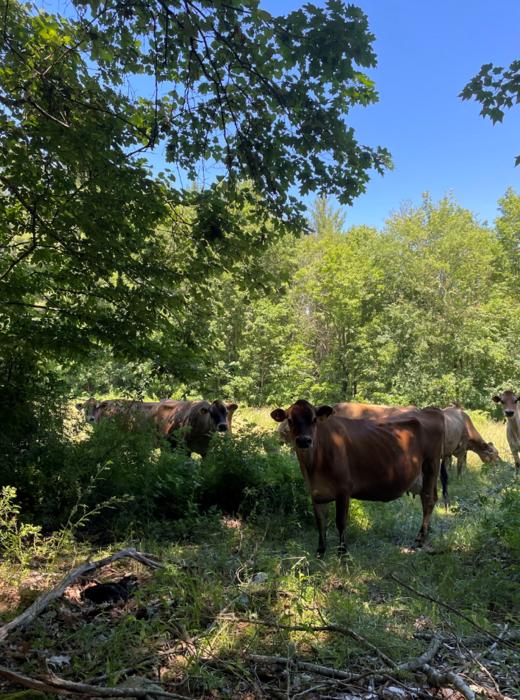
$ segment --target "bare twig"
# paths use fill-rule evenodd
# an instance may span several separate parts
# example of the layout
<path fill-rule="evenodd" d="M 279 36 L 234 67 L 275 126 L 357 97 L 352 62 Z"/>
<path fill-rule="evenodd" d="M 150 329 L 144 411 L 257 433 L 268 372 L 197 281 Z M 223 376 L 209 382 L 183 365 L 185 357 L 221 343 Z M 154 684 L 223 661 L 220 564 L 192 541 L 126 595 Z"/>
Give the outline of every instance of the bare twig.
<path fill-rule="evenodd" d="M 74 694 L 85 695 L 89 698 L 103 697 L 107 698 L 114 697 L 124 697 L 147 698 L 154 696 L 183 700 L 187 700 L 186 696 L 157 689 L 143 688 L 117 687 L 113 688 L 69 681 L 53 675 L 46 678 L 44 680 L 30 677 L 13 671 L 0 665 L 0 675 L 15 684 L 34 689 L 59 695 L 67 695 Z"/>
<path fill-rule="evenodd" d="M 434 635 L 429 648 L 420 656 L 407 662 L 399 664 L 398 668 L 401 670 L 410 671 L 414 671 L 420 669 L 423 665 L 431 662 L 437 653 L 443 641 L 439 635 Z"/>
<path fill-rule="evenodd" d="M 306 670 L 316 674 L 331 678 L 348 680 L 352 680 L 356 677 L 347 672 L 332 668 L 308 662 L 301 661 L 295 658 L 284 657 L 280 656 L 267 656 L 263 655 L 249 654 L 247 657 L 256 663 L 271 665 L 281 665 L 286 666 L 291 663 L 303 670 Z"/>
<path fill-rule="evenodd" d="M 393 574 L 391 572 L 387 577 L 415 594 L 449 610 L 457 615 L 469 623 L 474 627 L 490 637 L 498 643 L 505 644 L 510 647 L 517 648 L 505 639 L 487 630 L 474 621 L 468 616 L 461 612 L 456 608 L 426 593 L 419 591 L 408 584 L 402 581 Z"/>
<path fill-rule="evenodd" d="M 133 548 L 128 548 L 120 551 L 108 557 L 94 562 L 86 562 L 68 573 L 59 585 L 36 599 L 34 603 L 22 613 L 8 623 L 0 627 L 0 642 L 6 639 L 9 633 L 17 628 L 24 627 L 36 617 L 53 601 L 61 597 L 67 588 L 71 586 L 77 579 L 84 575 L 97 570 L 117 560 L 128 557 L 154 569 L 162 567 L 161 564 L 146 557 Z"/>
<path fill-rule="evenodd" d="M 320 626 L 294 625 L 288 625 L 244 618 L 234 618 L 238 622 L 245 622 L 251 624 L 265 626 L 274 629 L 280 629 L 292 631 L 315 632 L 335 632 L 351 638 L 366 648 L 374 652 L 385 664 L 394 669 L 398 667 L 396 663 L 373 644 L 352 629 L 335 624 L 328 624 Z"/>

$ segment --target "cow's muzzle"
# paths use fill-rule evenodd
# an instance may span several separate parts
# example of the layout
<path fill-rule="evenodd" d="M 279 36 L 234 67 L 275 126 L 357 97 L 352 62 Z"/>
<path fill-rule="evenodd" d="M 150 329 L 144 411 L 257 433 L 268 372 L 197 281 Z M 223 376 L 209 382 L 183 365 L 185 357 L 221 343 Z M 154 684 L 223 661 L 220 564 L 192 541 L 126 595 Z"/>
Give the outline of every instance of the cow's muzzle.
<path fill-rule="evenodd" d="M 312 438 L 308 436 L 299 436 L 295 438 L 295 443 L 298 448 L 303 449 L 307 449 L 311 447 L 312 443 Z"/>
<path fill-rule="evenodd" d="M 219 424 L 218 424 L 217 428 L 219 432 L 226 432 L 228 428 L 226 423 L 221 423 Z"/>
<path fill-rule="evenodd" d="M 512 417 L 514 414 L 514 410 L 510 409 L 506 409 L 504 412 L 507 417 Z"/>

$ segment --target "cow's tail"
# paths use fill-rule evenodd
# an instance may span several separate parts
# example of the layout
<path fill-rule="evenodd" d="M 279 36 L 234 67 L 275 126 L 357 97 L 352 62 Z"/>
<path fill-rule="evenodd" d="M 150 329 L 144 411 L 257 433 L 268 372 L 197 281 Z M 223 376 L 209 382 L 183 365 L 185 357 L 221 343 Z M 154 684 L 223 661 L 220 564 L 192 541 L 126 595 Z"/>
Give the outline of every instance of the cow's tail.
<path fill-rule="evenodd" d="M 441 461 L 440 474 L 441 483 L 442 487 L 442 493 L 446 512 L 448 508 L 448 472 L 446 468 L 446 460 L 444 457 Z"/>

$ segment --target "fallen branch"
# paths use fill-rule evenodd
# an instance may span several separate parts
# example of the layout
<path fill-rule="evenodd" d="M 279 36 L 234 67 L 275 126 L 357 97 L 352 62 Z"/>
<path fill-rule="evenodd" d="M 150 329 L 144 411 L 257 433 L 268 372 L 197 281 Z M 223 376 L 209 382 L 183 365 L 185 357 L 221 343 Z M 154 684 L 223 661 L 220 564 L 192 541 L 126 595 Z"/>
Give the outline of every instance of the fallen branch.
<path fill-rule="evenodd" d="M 441 647 L 443 640 L 440 635 L 435 634 L 432 639 L 429 649 L 417 658 L 399 665 L 400 670 L 425 673 L 430 683 L 435 686 L 449 685 L 452 686 L 461 692 L 467 700 L 475 700 L 475 694 L 463 680 L 461 676 L 451 671 L 441 672 L 433 668 L 430 664 Z"/>
<path fill-rule="evenodd" d="M 412 671 L 420 670 L 425 664 L 429 664 L 433 659 L 437 653 L 443 641 L 439 635 L 434 635 L 429 648 L 420 656 L 407 662 L 402 663 L 398 665 L 399 670 Z"/>
<path fill-rule="evenodd" d="M 261 663 L 269 665 L 281 665 L 286 666 L 292 664 L 300 669 L 309 671 L 326 677 L 350 681 L 357 677 L 347 672 L 332 668 L 308 662 L 301 661 L 295 658 L 284 657 L 280 656 L 268 656 L 252 654 L 248 654 L 246 657 L 257 663 Z"/>
<path fill-rule="evenodd" d="M 464 681 L 461 676 L 451 671 L 440 672 L 432 667 L 430 663 L 438 652 L 442 642 L 442 637 L 435 635 L 428 650 L 415 659 L 398 665 L 392 662 L 392 670 L 406 671 L 425 674 L 431 685 L 439 687 L 446 685 L 454 687 L 468 700 L 475 700 L 475 693 Z M 294 658 L 275 656 L 263 656 L 251 654 L 247 657 L 258 663 L 273 664 L 286 666 L 292 664 L 298 668 L 331 678 L 345 680 L 352 682 L 368 675 L 377 676 L 384 674 L 386 669 L 375 669 L 367 673 L 354 675 L 340 670 L 303 661 Z M 307 630 L 304 626 L 281 626 L 286 628 Z"/>
<path fill-rule="evenodd" d="M 450 685 L 457 689 L 467 700 L 475 700 L 475 693 L 463 680 L 461 676 L 451 671 L 440 672 L 428 664 L 423 664 L 420 670 L 425 673 L 430 683 L 435 686 L 440 687 L 444 685 Z"/>
<path fill-rule="evenodd" d="M 117 686 L 113 688 L 86 684 L 70 681 L 54 676 L 49 677 L 44 680 L 30 677 L 15 672 L 0 665 L 0 675 L 13 683 L 29 688 L 59 695 L 65 695 L 74 694 L 85 695 L 89 698 L 104 697 L 104 698 L 121 697 L 149 698 L 153 696 L 171 698 L 178 700 L 189 700 L 186 696 L 157 689 L 143 688 L 134 688 Z"/>
<path fill-rule="evenodd" d="M 475 622 L 468 616 L 461 612 L 456 608 L 447 603 L 425 593 L 419 591 L 408 584 L 402 581 L 393 574 L 388 574 L 389 578 L 418 596 L 431 601 L 440 606 L 444 607 L 457 615 L 488 636 L 495 640 L 495 642 L 505 644 L 510 647 L 515 648 L 515 645 L 511 644 L 505 639 L 490 632 Z"/>
<path fill-rule="evenodd" d="M 0 627 L 0 642 L 4 641 L 10 632 L 17 628 L 25 626 L 35 618 L 42 613 L 45 608 L 53 601 L 61 597 L 67 589 L 80 577 L 97 570 L 117 560 L 128 557 L 133 559 L 147 566 L 154 568 L 162 568 L 161 564 L 146 557 L 132 548 L 128 548 L 120 551 L 108 557 L 94 562 L 86 562 L 68 573 L 59 585 L 37 598 L 31 606 L 18 616 L 6 624 Z"/>

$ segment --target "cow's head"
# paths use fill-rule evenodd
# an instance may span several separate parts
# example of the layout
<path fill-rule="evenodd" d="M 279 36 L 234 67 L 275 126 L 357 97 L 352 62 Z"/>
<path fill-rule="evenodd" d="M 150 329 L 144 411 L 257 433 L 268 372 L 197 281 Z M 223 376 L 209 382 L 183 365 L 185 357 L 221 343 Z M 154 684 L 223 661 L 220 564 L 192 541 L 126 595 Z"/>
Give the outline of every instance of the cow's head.
<path fill-rule="evenodd" d="M 481 459 L 485 462 L 497 462 L 500 458 L 499 452 L 492 442 L 488 442 L 483 450 L 480 454 Z"/>
<path fill-rule="evenodd" d="M 220 400 L 214 400 L 211 404 L 207 401 L 201 401 L 195 407 L 195 411 L 191 421 L 193 427 L 201 434 L 209 434 L 215 432 L 226 432 L 231 430 L 231 422 L 233 414 L 238 407 L 235 403 L 226 404 Z"/>
<path fill-rule="evenodd" d="M 290 441 L 299 449 L 309 449 L 314 445 L 316 428 L 318 420 L 328 418 L 333 412 L 332 406 L 324 405 L 317 407 L 305 400 L 298 400 L 286 410 L 278 408 L 271 412 L 271 416 L 276 422 L 281 423 L 287 420 L 287 433 Z"/>
<path fill-rule="evenodd" d="M 89 399 L 82 403 L 75 404 L 77 409 L 84 412 L 85 419 L 87 422 L 92 424 L 97 422 L 97 415 L 101 404 L 98 400 L 91 396 Z"/>
<path fill-rule="evenodd" d="M 520 399 L 520 397 L 512 391 L 508 390 L 501 393 L 492 397 L 492 400 L 496 403 L 501 405 L 503 409 L 504 413 L 506 417 L 512 417 L 515 413 L 517 403 Z"/>

